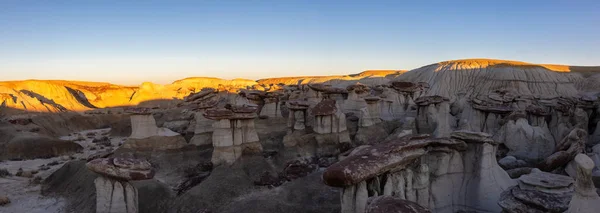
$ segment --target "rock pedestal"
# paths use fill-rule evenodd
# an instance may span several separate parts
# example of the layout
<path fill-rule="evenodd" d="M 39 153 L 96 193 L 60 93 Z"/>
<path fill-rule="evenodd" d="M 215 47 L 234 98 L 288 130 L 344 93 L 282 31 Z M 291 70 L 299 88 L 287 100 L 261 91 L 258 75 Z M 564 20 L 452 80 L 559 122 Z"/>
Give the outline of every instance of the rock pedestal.
<path fill-rule="evenodd" d="M 212 157 L 212 162 L 214 165 L 227 164 L 232 164 L 241 157 L 243 153 L 254 154 L 262 152 L 262 146 L 259 141 L 258 135 L 255 128 L 254 119 L 256 116 L 256 107 L 244 105 L 245 106 L 233 106 L 229 109 L 223 109 L 207 110 L 204 114 L 204 116 L 210 119 L 217 120 L 213 125 L 214 131 L 212 135 L 212 140 L 214 149 Z"/>
<path fill-rule="evenodd" d="M 417 126 L 417 130 L 419 134 L 431 134 L 437 137 L 447 137 L 451 132 L 451 123 L 453 119 L 450 113 L 449 99 L 444 97 L 438 96 L 422 96 L 424 97 L 417 98 L 414 102 L 418 105 L 418 109 L 416 122 Z"/>
<path fill-rule="evenodd" d="M 576 165 L 576 171 L 577 175 L 575 185 L 575 192 L 569 204 L 568 213 L 589 213 L 596 212 L 600 211 L 600 197 L 597 193 L 592 180 L 592 171 L 595 165 L 593 161 L 587 156 L 583 154 L 579 154 L 575 157 L 574 161 Z"/>
<path fill-rule="evenodd" d="M 317 148 L 317 155 L 326 156 L 335 155 L 339 153 L 338 144 L 343 143 L 350 143 L 350 138 L 346 126 L 346 119 L 345 114 L 341 112 L 335 100 L 328 99 L 324 99 L 315 106 L 312 111 L 315 117 L 315 122 L 313 128 L 314 132 L 318 134 L 315 137 L 318 143 Z"/>
<path fill-rule="evenodd" d="M 149 162 L 144 160 L 123 158 L 100 158 L 91 161 L 86 164 L 87 168 L 96 173 L 101 175 L 94 181 L 96 189 L 96 213 L 137 213 L 139 209 L 138 206 L 138 190 L 128 182 L 134 180 L 143 180 L 153 178 L 154 173 Z"/>
<path fill-rule="evenodd" d="M 367 104 L 367 107 L 361 109 L 361 113 L 359 119 L 359 125 L 362 127 L 366 127 L 375 125 L 382 122 L 381 115 L 380 99 L 379 97 L 369 96 L 371 97 L 366 97 L 364 98 Z"/>
<path fill-rule="evenodd" d="M 161 150 L 180 149 L 186 145 L 185 139 L 178 133 L 172 131 L 167 128 L 157 128 L 155 119 L 148 111 L 142 112 L 139 111 L 131 115 L 132 133 L 130 137 L 125 142 L 122 147 L 139 151 L 154 151 Z"/>

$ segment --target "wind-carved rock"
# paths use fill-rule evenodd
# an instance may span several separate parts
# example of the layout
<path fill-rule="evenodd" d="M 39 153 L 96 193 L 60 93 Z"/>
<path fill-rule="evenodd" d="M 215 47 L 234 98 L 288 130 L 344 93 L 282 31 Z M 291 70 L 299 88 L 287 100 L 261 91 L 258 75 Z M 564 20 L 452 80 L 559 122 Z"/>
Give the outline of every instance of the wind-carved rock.
<path fill-rule="evenodd" d="M 154 118 L 147 108 L 129 108 L 126 112 L 131 114 L 130 120 L 131 118 L 132 133 L 130 136 L 125 142 L 122 147 L 139 151 L 152 151 L 163 150 L 180 149 L 186 145 L 185 139 L 178 133 L 172 131 L 167 128 L 158 128 Z"/>
<path fill-rule="evenodd" d="M 567 135 L 556 145 L 555 152 L 549 156 L 543 161 L 538 166 L 541 170 L 550 172 L 557 168 L 565 165 L 574 159 L 578 154 L 583 152 L 585 145 L 588 136 L 586 131 L 582 129 L 578 128 L 574 129 Z"/>
<path fill-rule="evenodd" d="M 283 117 L 281 111 L 281 103 L 282 103 L 280 99 L 283 95 L 283 93 L 281 92 L 271 92 L 267 93 L 263 100 L 264 100 L 264 105 L 261 110 L 260 113 L 261 116 L 265 116 L 279 118 Z"/>
<path fill-rule="evenodd" d="M 589 213 L 598 212 L 600 209 L 600 197 L 597 193 L 596 189 L 592 180 L 592 171 L 595 166 L 594 162 L 587 156 L 583 154 L 579 154 L 575 157 L 574 161 L 576 165 L 576 171 L 575 192 L 569 204 L 569 209 L 566 211 L 569 213 Z"/>
<path fill-rule="evenodd" d="M 322 156 L 328 156 L 335 155 L 339 153 L 338 147 L 340 143 L 350 143 L 350 138 L 346 126 L 346 119 L 345 114 L 340 111 L 338 105 L 335 100 L 329 99 L 324 99 L 314 107 L 312 111 L 315 117 L 315 122 L 313 128 L 314 132 L 318 134 L 316 135 L 317 145 L 317 155 Z"/>
<path fill-rule="evenodd" d="M 242 105 L 244 106 L 228 106 L 224 109 L 208 109 L 204 114 L 205 117 L 217 121 L 213 125 L 214 130 L 212 136 L 212 140 L 214 149 L 211 162 L 215 165 L 226 164 L 232 164 L 245 153 L 250 154 L 254 154 L 262 152 L 262 146 L 259 141 L 258 135 L 255 128 L 254 119 L 257 117 L 256 112 L 256 106 Z"/>
<path fill-rule="evenodd" d="M 382 119 L 388 120 L 401 117 L 407 113 L 416 111 L 417 107 L 414 101 L 416 98 L 421 96 L 429 87 L 428 83 L 423 82 L 413 83 L 415 82 L 398 81 L 394 81 L 389 84 L 391 85 L 386 85 L 381 88 L 383 90 L 380 96 L 381 96 L 384 101 L 382 104 Z"/>
<path fill-rule="evenodd" d="M 214 121 L 204 117 L 203 113 L 208 109 L 216 107 L 218 104 L 220 99 L 214 89 L 203 89 L 201 92 L 188 96 L 187 100 L 190 96 L 196 98 L 193 102 L 195 105 L 194 109 L 195 113 L 194 119 L 195 117 L 194 136 L 190 139 L 190 143 L 198 146 L 203 145 L 207 145 L 212 144 L 212 134 L 213 130 L 212 125 Z"/>
<path fill-rule="evenodd" d="M 138 191 L 129 181 L 152 179 L 155 175 L 149 162 L 145 160 L 125 158 L 101 158 L 90 161 L 86 164 L 87 168 L 96 173 L 102 175 L 95 179 L 96 195 L 96 213 L 136 213 L 139 211 L 138 204 Z"/>
<path fill-rule="evenodd" d="M 525 113 L 518 111 L 516 111 L 504 118 L 506 123 L 496 132 L 494 139 L 504 144 L 509 150 L 508 155 L 515 156 L 516 158 L 535 163 L 539 162 L 554 153 L 555 147 L 554 138 L 546 125 L 538 126 L 531 126 L 526 117 Z"/>
<path fill-rule="evenodd" d="M 367 104 L 367 107 L 361 109 L 361 113 L 359 118 L 359 123 L 361 127 L 365 127 L 372 126 L 381 122 L 382 122 L 381 115 L 380 98 L 375 96 L 369 96 L 364 98 Z"/>
<path fill-rule="evenodd" d="M 519 185 L 511 188 L 502 193 L 501 197 L 498 202 L 504 212 L 529 212 L 533 213 L 554 212 L 565 212 L 569 206 L 569 202 L 573 194 L 573 179 L 567 176 L 566 176 L 543 172 L 535 169 L 532 173 L 521 176 L 518 180 Z"/>
<path fill-rule="evenodd" d="M 449 99 L 445 97 L 437 96 L 424 96 L 416 99 L 415 102 L 418 106 L 417 118 L 416 119 L 417 130 L 419 134 L 432 134 L 436 137 L 448 137 L 451 131 L 451 124 L 454 119 L 450 113 L 450 108 Z"/>
<path fill-rule="evenodd" d="M 343 109 L 344 113 L 353 113 L 357 115 L 361 114 L 361 109 L 362 109 L 368 106 L 364 98 L 370 94 L 370 88 L 366 85 L 358 83 L 357 84 L 351 85 L 346 88 L 348 92 L 348 97 L 346 101 L 345 101 L 343 105 Z"/>
<path fill-rule="evenodd" d="M 387 196 L 392 196 L 414 202 L 435 212 L 475 211 L 480 212 L 500 212 L 500 207 L 496 204 L 502 192 L 516 184 L 496 162 L 495 155 L 497 143 L 491 139 L 489 134 L 479 132 L 459 131 L 451 133 L 451 138 L 433 138 L 428 135 L 408 136 L 404 138 L 378 144 L 353 152 L 345 158 L 327 168 L 323 175 L 324 182 L 328 185 L 343 188 L 341 197 L 342 213 L 362 213 L 366 211 L 368 197 Z"/>

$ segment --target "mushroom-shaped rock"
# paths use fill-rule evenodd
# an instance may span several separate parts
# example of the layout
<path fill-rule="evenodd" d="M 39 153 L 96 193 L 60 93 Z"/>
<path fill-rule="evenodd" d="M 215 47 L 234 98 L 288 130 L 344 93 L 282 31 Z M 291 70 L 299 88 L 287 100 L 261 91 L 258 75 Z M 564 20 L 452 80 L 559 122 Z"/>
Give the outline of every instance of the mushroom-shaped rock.
<path fill-rule="evenodd" d="M 96 212 L 101 213 L 138 213 L 138 192 L 136 188 L 127 181 L 134 180 L 143 180 L 153 178 L 154 174 L 150 163 L 145 160 L 126 158 L 100 158 L 88 162 L 86 165 L 90 170 L 101 175 L 95 180 L 96 194 Z"/>
<path fill-rule="evenodd" d="M 287 108 L 291 110 L 307 110 L 310 105 L 310 103 L 306 101 L 300 100 L 291 100 L 287 102 Z"/>
<path fill-rule="evenodd" d="M 370 91 L 370 88 L 366 85 L 358 83 L 355 84 L 347 86 L 346 90 L 350 92 L 353 92 L 358 94 L 362 94 Z"/>
<path fill-rule="evenodd" d="M 493 140 L 491 135 L 483 132 L 476 132 L 465 130 L 458 130 L 460 131 L 455 131 L 451 133 L 451 137 L 457 139 L 462 140 L 469 143 L 480 143 L 499 144 Z"/>
<path fill-rule="evenodd" d="M 594 162 L 586 155 L 582 154 L 578 154 L 574 160 L 576 167 L 576 174 L 575 192 L 573 197 L 570 202 L 569 206 L 568 213 L 589 213 L 598 212 L 600 209 L 600 197 L 597 193 L 596 189 L 592 180 L 592 170 L 595 166 Z"/>
<path fill-rule="evenodd" d="M 208 109 L 210 110 L 206 110 L 203 115 L 207 118 L 209 119 L 216 120 L 227 119 L 233 116 L 234 114 L 234 112 L 230 110 L 226 109 Z"/>
<path fill-rule="evenodd" d="M 377 144 L 373 146 L 363 150 L 336 163 L 327 168 L 323 175 L 324 184 L 335 187 L 345 187 L 355 185 L 367 179 L 374 177 L 387 171 L 392 168 L 401 167 L 409 163 L 423 155 L 428 151 L 427 147 L 434 147 L 438 146 L 447 147 L 454 149 L 462 150 L 466 149 L 466 143 L 462 141 L 452 139 L 436 138 L 422 138 L 427 136 L 425 134 L 420 137 L 412 137 L 399 139 L 384 143 Z"/>
<path fill-rule="evenodd" d="M 99 174 L 112 178 L 120 180 L 141 180 L 150 179 L 154 177 L 154 173 L 149 162 L 145 160 L 126 158 L 99 158 L 88 162 L 86 165 L 88 169 Z"/>
<path fill-rule="evenodd" d="M 430 213 L 430 210 L 414 202 L 396 197 L 390 196 L 380 196 L 376 197 L 369 198 L 367 202 L 368 204 L 366 208 L 366 213 Z"/>
<path fill-rule="evenodd" d="M 414 92 L 419 90 L 419 85 L 415 83 L 411 82 L 397 81 L 392 81 L 391 84 L 393 88 L 400 92 Z"/>
<path fill-rule="evenodd" d="M 436 96 L 426 96 L 420 97 L 415 100 L 415 103 L 420 106 L 426 106 L 428 105 L 441 103 L 445 101 L 449 101 L 449 98 L 444 97 L 435 95 Z"/>
<path fill-rule="evenodd" d="M 336 113 L 337 112 L 336 101 L 334 100 L 328 99 L 324 99 L 326 100 L 323 100 L 316 105 L 315 106 L 312 111 L 313 115 L 318 116 L 323 116 L 332 115 Z"/>
<path fill-rule="evenodd" d="M 527 113 L 537 116 L 545 116 L 550 115 L 550 111 L 547 107 L 539 105 L 535 105 L 533 104 L 526 107 L 528 108 L 525 109 Z"/>

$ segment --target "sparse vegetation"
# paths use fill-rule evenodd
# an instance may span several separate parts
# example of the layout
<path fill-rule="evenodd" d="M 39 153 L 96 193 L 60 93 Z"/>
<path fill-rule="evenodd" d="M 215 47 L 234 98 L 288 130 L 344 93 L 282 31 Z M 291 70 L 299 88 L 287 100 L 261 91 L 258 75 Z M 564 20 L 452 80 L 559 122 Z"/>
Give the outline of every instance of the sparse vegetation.
<path fill-rule="evenodd" d="M 12 176 L 12 174 L 10 172 L 9 173 L 7 169 L 0 169 L 0 177 L 3 177 Z"/>

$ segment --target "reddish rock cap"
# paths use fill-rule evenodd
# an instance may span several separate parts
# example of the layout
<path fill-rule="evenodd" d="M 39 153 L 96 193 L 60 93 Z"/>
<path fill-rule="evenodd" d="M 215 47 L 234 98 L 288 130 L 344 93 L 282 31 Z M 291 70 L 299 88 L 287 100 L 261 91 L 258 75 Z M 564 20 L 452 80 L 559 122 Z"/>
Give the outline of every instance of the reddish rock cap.
<path fill-rule="evenodd" d="M 337 112 L 336 101 L 331 99 L 324 99 L 315 106 L 312 111 L 313 115 L 317 116 L 321 116 L 332 115 L 336 113 Z"/>
<path fill-rule="evenodd" d="M 101 175 L 116 179 L 129 181 L 130 180 L 139 180 L 152 179 L 155 174 L 151 167 L 151 165 L 148 161 L 139 159 L 125 158 L 99 158 L 88 162 L 85 166 L 92 171 Z"/>

